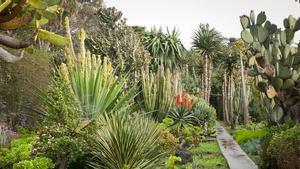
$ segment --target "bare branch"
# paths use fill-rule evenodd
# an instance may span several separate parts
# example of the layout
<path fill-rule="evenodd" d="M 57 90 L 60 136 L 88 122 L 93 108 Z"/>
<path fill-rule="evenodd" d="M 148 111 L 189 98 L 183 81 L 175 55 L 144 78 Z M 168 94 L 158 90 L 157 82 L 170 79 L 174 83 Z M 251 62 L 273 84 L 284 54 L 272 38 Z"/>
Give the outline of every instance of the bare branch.
<path fill-rule="evenodd" d="M 25 48 L 29 46 L 33 43 L 33 38 L 29 39 L 31 40 L 23 41 L 19 41 L 16 39 L 9 36 L 4 35 L 0 34 L 0 44 L 4 45 L 4 46 L 12 48 L 17 49 Z"/>
<path fill-rule="evenodd" d="M 24 51 L 23 49 L 19 57 L 16 56 L 10 53 L 4 49 L 0 47 L 0 59 L 1 59 L 9 63 L 14 63 L 22 59 L 24 55 Z"/>

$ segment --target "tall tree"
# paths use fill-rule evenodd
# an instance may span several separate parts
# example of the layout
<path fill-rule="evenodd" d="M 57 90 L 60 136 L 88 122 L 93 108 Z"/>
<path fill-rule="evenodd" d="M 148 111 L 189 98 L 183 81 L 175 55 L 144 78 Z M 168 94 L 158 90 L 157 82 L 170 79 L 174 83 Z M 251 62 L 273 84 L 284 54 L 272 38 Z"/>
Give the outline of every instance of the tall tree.
<path fill-rule="evenodd" d="M 215 28 L 210 28 L 209 24 L 200 24 L 198 28 L 194 31 L 194 34 L 192 38 L 193 40 L 192 45 L 193 43 L 193 47 L 197 49 L 200 53 L 203 58 L 204 65 L 203 68 L 203 82 L 202 80 L 203 86 L 203 97 L 209 104 L 211 89 L 211 78 L 213 67 L 212 61 L 213 59 L 221 49 L 224 38 L 222 37 L 221 33 L 214 29 Z"/>

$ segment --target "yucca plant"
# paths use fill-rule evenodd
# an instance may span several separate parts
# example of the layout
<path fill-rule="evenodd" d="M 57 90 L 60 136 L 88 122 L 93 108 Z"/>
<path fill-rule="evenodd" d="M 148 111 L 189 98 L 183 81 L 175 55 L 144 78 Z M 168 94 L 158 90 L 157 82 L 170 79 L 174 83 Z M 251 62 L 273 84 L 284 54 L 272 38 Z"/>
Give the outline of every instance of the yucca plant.
<path fill-rule="evenodd" d="M 164 66 L 159 66 L 157 71 L 156 74 L 149 71 L 148 65 L 147 67 L 146 65 L 142 71 L 142 95 L 144 103 L 144 108 L 147 112 L 151 112 L 154 119 L 158 121 L 162 121 L 162 119 L 166 117 L 170 111 L 171 107 L 173 103 L 173 96 L 177 95 L 178 94 L 180 89 L 179 84 L 179 75 L 178 71 L 173 75 L 168 67 L 165 71 Z"/>
<path fill-rule="evenodd" d="M 93 158 L 92 158 L 90 163 L 89 163 L 92 168 L 115 169 L 150 169 L 159 167 L 161 165 L 163 154 L 160 150 L 160 146 L 159 143 L 161 139 L 160 130 L 157 124 L 153 121 L 147 118 L 141 116 L 139 117 L 131 117 L 125 113 L 116 113 L 110 117 L 106 115 L 101 117 L 101 122 L 103 126 L 97 133 L 92 141 L 91 146 Z"/>
<path fill-rule="evenodd" d="M 121 92 L 124 90 L 124 86 L 126 82 L 126 77 L 116 77 L 110 61 L 106 57 L 102 60 L 94 55 L 91 55 L 90 52 L 85 50 L 84 43 L 86 37 L 85 33 L 82 29 L 79 34 L 80 44 L 80 52 L 76 55 L 74 51 L 72 43 L 66 50 L 67 63 L 60 66 L 60 74 L 70 86 L 70 90 L 74 95 L 76 100 L 79 104 L 81 109 L 85 112 L 87 117 L 91 118 L 95 115 L 104 114 L 102 113 L 107 112 L 114 111 L 120 109 L 125 109 L 131 105 L 131 100 L 134 96 L 134 88 L 126 92 Z M 66 21 L 67 26 L 67 33 L 69 30 L 68 25 L 68 21 Z M 68 36 L 71 42 L 71 36 L 69 32 Z"/>

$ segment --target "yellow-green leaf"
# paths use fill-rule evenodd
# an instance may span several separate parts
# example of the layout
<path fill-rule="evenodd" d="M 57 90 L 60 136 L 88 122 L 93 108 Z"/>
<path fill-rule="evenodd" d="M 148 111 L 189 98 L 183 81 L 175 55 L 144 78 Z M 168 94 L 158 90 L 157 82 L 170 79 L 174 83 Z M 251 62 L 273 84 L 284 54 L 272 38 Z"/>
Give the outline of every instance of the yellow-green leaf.
<path fill-rule="evenodd" d="M 47 7 L 47 3 L 41 0 L 28 0 L 28 3 L 32 6 L 37 9 L 46 9 Z"/>
<path fill-rule="evenodd" d="M 52 44 L 60 46 L 64 46 L 69 44 L 69 39 L 60 35 L 56 34 L 52 32 L 47 31 L 42 29 L 39 29 L 38 33 L 38 37 L 42 39 L 51 43 Z"/>
<path fill-rule="evenodd" d="M 0 4 L 0 12 L 2 12 L 5 8 L 11 4 L 12 0 L 6 0 L 6 1 Z"/>

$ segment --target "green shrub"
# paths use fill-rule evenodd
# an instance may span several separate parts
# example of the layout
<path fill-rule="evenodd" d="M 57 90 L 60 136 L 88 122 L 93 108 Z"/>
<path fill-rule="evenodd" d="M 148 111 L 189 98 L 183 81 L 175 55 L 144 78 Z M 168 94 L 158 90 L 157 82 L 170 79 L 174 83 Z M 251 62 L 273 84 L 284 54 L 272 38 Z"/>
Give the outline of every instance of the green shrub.
<path fill-rule="evenodd" d="M 160 151 L 161 148 L 159 143 L 161 139 L 160 129 L 156 123 L 149 119 L 142 117 L 131 118 L 127 113 L 119 113 L 110 117 L 106 116 L 101 119 L 103 126 L 97 133 L 92 141 L 91 148 L 93 157 L 89 164 L 94 168 L 115 169 L 144 168 L 145 169 L 149 168 L 153 168 L 157 167 L 161 165 L 163 155 Z"/>
<path fill-rule="evenodd" d="M 261 148 L 260 157 L 261 159 L 260 168 L 276 168 L 276 160 L 272 157 L 270 155 L 267 150 L 270 146 L 270 142 L 274 136 L 275 135 L 279 133 L 283 132 L 292 127 L 284 123 L 284 125 L 275 126 L 271 126 L 268 128 L 266 128 L 266 135 L 262 138 L 261 143 Z"/>
<path fill-rule="evenodd" d="M 299 155 L 300 149 L 300 125 L 294 127 L 280 133 L 274 135 L 270 142 L 270 145 L 267 150 L 268 154 L 273 158 L 276 159 L 276 163 L 278 167 L 278 168 L 285 169 L 290 169 L 297 168 L 296 166 L 300 167 L 300 153 Z"/>
<path fill-rule="evenodd" d="M 208 124 L 208 128 L 213 128 L 215 126 L 216 116 L 216 112 L 215 108 L 214 108 L 206 103 L 204 100 L 200 100 L 193 106 L 193 110 L 192 110 L 197 118 L 199 119 L 202 125 Z"/>
<path fill-rule="evenodd" d="M 44 157 L 36 157 L 35 159 L 31 160 L 26 160 L 20 161 L 20 162 L 13 165 L 13 169 L 53 169 L 55 166 L 53 162 L 49 159 Z"/>
<path fill-rule="evenodd" d="M 162 138 L 161 139 L 160 144 L 162 147 L 162 152 L 163 150 L 166 154 L 167 155 L 171 155 L 175 154 L 175 149 L 177 145 L 178 140 L 175 137 L 169 130 L 170 129 L 163 129 L 163 127 L 160 131 L 160 134 Z"/>
<path fill-rule="evenodd" d="M 254 130 L 249 130 L 241 129 L 243 130 L 238 130 L 238 131 L 234 133 L 234 139 L 240 144 L 244 143 L 250 140 L 264 137 L 266 134 L 266 130 L 262 129 Z"/>
<path fill-rule="evenodd" d="M 34 136 L 29 136 L 31 137 L 26 137 L 18 139 L 12 141 L 10 145 L 10 148 L 2 148 L 0 151 L 0 168 L 11 168 L 13 164 L 23 160 L 31 159 L 32 144 L 31 143 L 37 138 Z"/>

